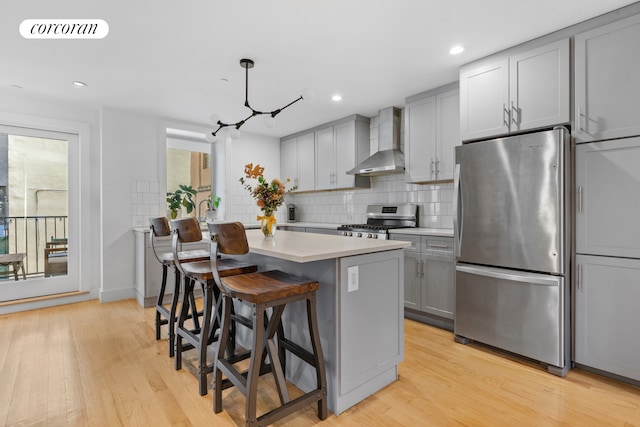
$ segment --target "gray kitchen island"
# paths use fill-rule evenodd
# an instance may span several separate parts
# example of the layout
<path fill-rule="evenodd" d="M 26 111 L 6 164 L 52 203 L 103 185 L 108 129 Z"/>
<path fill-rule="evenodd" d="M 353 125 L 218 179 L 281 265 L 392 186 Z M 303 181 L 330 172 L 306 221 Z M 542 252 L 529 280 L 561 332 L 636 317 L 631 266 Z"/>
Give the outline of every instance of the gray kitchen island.
<path fill-rule="evenodd" d="M 317 280 L 320 286 L 317 296 L 317 309 L 322 348 L 326 364 L 328 396 L 328 407 L 335 415 L 339 414 L 397 379 L 397 365 L 404 359 L 403 318 L 404 248 L 411 245 L 407 242 L 386 240 L 360 239 L 340 236 L 313 234 L 278 230 L 273 238 L 265 238 L 259 230 L 247 230 L 250 251 L 249 259 L 263 270 L 276 269 Z M 283 318 L 286 336 L 309 349 L 311 348 L 306 328 L 306 312 L 304 304 L 296 303 L 287 306 Z M 287 378 L 306 392 L 314 388 L 315 372 L 311 366 L 287 355 Z"/>

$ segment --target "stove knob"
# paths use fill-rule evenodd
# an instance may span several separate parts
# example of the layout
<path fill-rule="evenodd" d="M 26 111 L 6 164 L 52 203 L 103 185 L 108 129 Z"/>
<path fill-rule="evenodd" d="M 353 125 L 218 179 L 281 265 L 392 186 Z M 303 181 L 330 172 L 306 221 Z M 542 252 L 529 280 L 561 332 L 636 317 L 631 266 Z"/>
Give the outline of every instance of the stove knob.
<path fill-rule="evenodd" d="M 352 233 L 351 231 L 347 231 L 346 233 L 345 231 L 345 235 L 350 237 L 351 235 L 352 237 Z"/>
<path fill-rule="evenodd" d="M 373 234 L 372 238 L 377 239 L 378 238 L 378 234 Z"/>
<path fill-rule="evenodd" d="M 366 237 L 368 238 L 372 238 L 373 235 L 370 233 L 368 233 Z"/>
<path fill-rule="evenodd" d="M 357 232 L 355 236 L 358 237 L 362 237 L 362 233 L 361 232 Z"/>

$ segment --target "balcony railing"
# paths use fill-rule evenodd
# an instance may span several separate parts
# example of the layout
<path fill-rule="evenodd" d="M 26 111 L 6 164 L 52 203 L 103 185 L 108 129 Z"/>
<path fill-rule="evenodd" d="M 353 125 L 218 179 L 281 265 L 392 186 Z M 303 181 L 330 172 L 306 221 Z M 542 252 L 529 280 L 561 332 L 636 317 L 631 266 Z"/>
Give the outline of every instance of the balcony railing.
<path fill-rule="evenodd" d="M 26 217 L 0 217 L 0 254 L 17 253 L 27 253 L 24 263 L 27 276 L 40 276 L 44 274 L 44 250 L 49 242 L 63 241 L 67 239 L 68 221 L 68 216 L 28 216 Z M 7 267 L 0 267 L 6 270 Z"/>

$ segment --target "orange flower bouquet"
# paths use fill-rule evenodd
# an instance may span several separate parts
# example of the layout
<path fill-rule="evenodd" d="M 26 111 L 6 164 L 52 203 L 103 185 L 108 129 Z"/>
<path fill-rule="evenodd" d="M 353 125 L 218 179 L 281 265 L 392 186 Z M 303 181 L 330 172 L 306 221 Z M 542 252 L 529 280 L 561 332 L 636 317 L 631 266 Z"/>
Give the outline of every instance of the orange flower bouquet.
<path fill-rule="evenodd" d="M 286 191 L 285 185 L 280 179 L 274 178 L 270 182 L 263 176 L 264 168 L 258 164 L 255 167 L 251 162 L 245 166 L 245 177 L 241 177 L 239 181 L 256 201 L 256 203 L 263 213 L 263 215 L 257 216 L 257 220 L 261 221 L 261 229 L 265 236 L 270 237 L 275 231 L 275 226 L 276 220 L 274 214 L 279 206 L 284 203 L 284 196 L 289 193 L 296 190 L 296 185 Z M 253 186 L 248 182 L 253 178 L 258 183 Z M 290 183 L 290 178 L 285 181 Z"/>

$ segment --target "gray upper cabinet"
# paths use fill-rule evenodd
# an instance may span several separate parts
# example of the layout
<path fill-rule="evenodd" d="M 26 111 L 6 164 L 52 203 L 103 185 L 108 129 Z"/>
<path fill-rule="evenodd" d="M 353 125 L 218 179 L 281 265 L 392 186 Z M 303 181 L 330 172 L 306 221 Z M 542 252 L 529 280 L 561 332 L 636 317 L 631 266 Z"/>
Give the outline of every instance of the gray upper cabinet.
<path fill-rule="evenodd" d="M 462 140 L 469 140 L 507 133 L 509 132 L 509 122 L 507 106 L 509 101 L 508 78 L 508 59 L 500 59 L 493 63 L 479 67 L 470 67 L 462 66 L 460 74 L 460 135 Z"/>
<path fill-rule="evenodd" d="M 315 130 L 315 146 L 316 190 L 328 190 L 344 188 L 369 187 L 369 177 L 349 175 L 346 172 L 352 169 L 361 161 L 368 157 L 370 144 L 369 137 L 369 119 L 361 116 L 351 116 L 350 118 L 336 122 L 331 126 Z"/>
<path fill-rule="evenodd" d="M 315 189 L 315 163 L 314 159 L 315 149 L 315 141 L 313 132 L 287 138 L 281 140 L 281 175 L 283 179 L 291 179 L 294 185 L 298 187 L 297 191 L 310 191 Z"/>
<path fill-rule="evenodd" d="M 334 131 L 332 126 L 315 132 L 315 152 L 316 174 L 316 179 L 315 188 L 318 190 L 326 190 L 334 188 L 336 170 L 335 165 L 335 158 L 336 156 L 334 140 Z"/>
<path fill-rule="evenodd" d="M 519 53 L 514 53 L 510 56 L 496 55 L 493 61 L 489 58 L 477 63 L 468 64 L 460 68 L 460 133 L 462 141 L 484 138 L 532 129 L 548 127 L 569 122 L 570 102 L 569 69 L 569 39 L 563 39 Z"/>
<path fill-rule="evenodd" d="M 583 254 L 640 258 L 640 198 L 638 198 L 638 185 L 640 178 L 640 137 L 609 141 L 578 144 L 576 150 L 576 252 Z"/>
<path fill-rule="evenodd" d="M 576 35 L 575 40 L 575 124 L 574 135 L 578 141 L 590 141 L 640 135 L 640 56 L 637 52 L 640 45 L 640 14 Z"/>
<path fill-rule="evenodd" d="M 460 143 L 459 132 L 459 91 L 457 83 L 408 98 L 405 109 L 405 143 L 407 178 L 409 182 L 425 182 L 449 180 L 453 179 L 453 166 L 454 147 Z"/>

